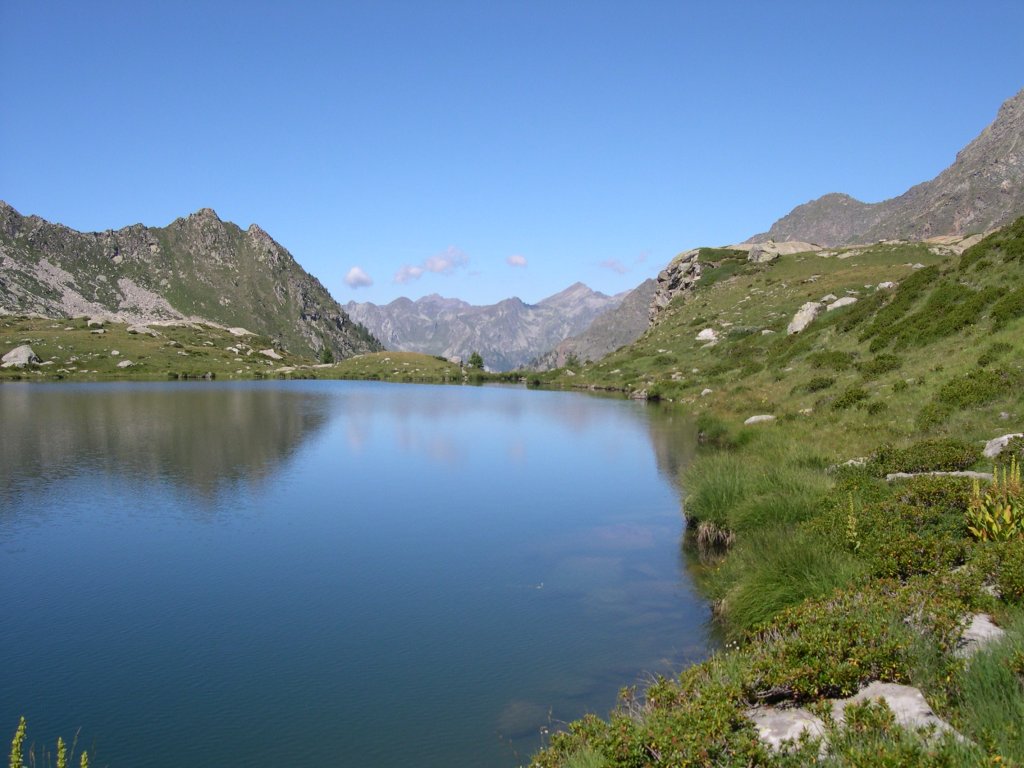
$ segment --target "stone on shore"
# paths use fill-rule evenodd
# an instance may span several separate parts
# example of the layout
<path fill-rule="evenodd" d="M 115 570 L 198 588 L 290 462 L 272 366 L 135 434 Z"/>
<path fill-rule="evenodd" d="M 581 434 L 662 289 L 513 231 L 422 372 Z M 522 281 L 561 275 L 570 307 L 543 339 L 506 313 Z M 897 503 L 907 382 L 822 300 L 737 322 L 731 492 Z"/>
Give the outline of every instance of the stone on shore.
<path fill-rule="evenodd" d="M 30 345 L 25 344 L 14 348 L 0 358 L 0 367 L 5 368 L 23 368 L 28 365 L 38 364 L 42 361 L 35 353 Z"/>

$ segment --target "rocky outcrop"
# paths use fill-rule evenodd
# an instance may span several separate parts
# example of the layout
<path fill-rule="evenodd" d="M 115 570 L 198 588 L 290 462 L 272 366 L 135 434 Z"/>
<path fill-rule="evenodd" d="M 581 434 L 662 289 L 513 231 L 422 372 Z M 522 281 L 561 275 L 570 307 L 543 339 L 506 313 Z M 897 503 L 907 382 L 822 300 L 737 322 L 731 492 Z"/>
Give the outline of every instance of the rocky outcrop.
<path fill-rule="evenodd" d="M 317 279 L 305 272 L 288 251 L 255 224 L 245 230 L 222 220 L 208 207 L 161 228 L 137 224 L 117 230 L 85 233 L 32 216 L 23 216 L 6 203 L 0 202 L 0 314 L 38 314 L 49 317 L 88 316 L 99 327 L 106 319 L 135 326 L 168 321 L 199 321 L 222 326 L 245 327 L 272 338 L 281 346 L 299 354 L 319 354 L 327 347 L 337 359 L 381 348 L 366 330 L 352 321 Z"/>
<path fill-rule="evenodd" d="M 844 194 L 832 193 L 798 206 L 774 224 L 768 232 L 749 238 L 750 242 L 766 240 L 802 240 L 833 246 L 889 240 L 922 240 L 984 232 L 1009 223 L 1024 213 L 1024 94 L 1023 90 L 1002 105 L 994 122 L 958 154 L 953 164 L 933 180 L 917 185 L 898 197 L 878 203 L 864 203 Z"/>
<path fill-rule="evenodd" d="M 1024 433 L 1017 432 L 1006 434 L 988 441 L 983 451 L 983 455 L 987 458 L 994 458 L 1000 455 L 1006 448 L 1010 442 L 1016 438 L 1024 438 Z"/>
<path fill-rule="evenodd" d="M 701 277 L 702 267 L 699 259 L 700 249 L 694 249 L 678 255 L 658 274 L 655 290 L 651 302 L 649 312 L 649 321 L 653 324 L 656 320 L 659 313 L 667 307 L 676 297 L 692 293 Z"/>

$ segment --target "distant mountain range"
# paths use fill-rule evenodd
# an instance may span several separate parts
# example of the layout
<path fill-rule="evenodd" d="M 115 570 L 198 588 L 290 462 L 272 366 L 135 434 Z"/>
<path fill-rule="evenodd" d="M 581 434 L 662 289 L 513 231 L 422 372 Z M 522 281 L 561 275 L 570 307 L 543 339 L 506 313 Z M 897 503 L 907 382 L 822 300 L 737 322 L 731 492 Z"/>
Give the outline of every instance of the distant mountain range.
<path fill-rule="evenodd" d="M 533 305 L 527 304 L 517 298 L 506 299 L 496 304 L 480 306 L 434 294 L 415 301 L 403 297 L 384 305 L 350 302 L 343 308 L 353 319 L 363 325 L 380 340 L 386 348 L 466 359 L 475 351 L 481 354 L 488 368 L 498 371 L 512 370 L 524 366 L 568 337 L 582 332 L 600 315 L 618 306 L 626 295 L 607 296 L 579 282 Z"/>
<path fill-rule="evenodd" d="M 337 359 L 382 348 L 367 330 L 353 322 L 317 279 L 305 272 L 288 252 L 254 223 L 245 231 L 233 223 L 221 221 L 212 209 L 204 209 L 161 228 L 138 224 L 114 231 L 84 233 L 32 216 L 24 216 L 0 200 L 0 314 L 38 314 L 50 317 L 82 316 L 136 323 L 167 321 L 204 321 L 263 334 L 293 353 L 319 356 L 327 349 Z"/>
<path fill-rule="evenodd" d="M 878 203 L 864 203 L 845 194 L 832 193 L 796 207 L 764 233 L 749 238 L 747 242 L 800 240 L 830 246 L 877 242 L 884 239 L 921 240 L 936 236 L 980 233 L 1008 224 L 1024 212 L 1024 93 L 1023 89 L 1002 105 L 994 122 L 958 154 L 954 163 L 932 180 L 916 185 L 900 196 Z"/>

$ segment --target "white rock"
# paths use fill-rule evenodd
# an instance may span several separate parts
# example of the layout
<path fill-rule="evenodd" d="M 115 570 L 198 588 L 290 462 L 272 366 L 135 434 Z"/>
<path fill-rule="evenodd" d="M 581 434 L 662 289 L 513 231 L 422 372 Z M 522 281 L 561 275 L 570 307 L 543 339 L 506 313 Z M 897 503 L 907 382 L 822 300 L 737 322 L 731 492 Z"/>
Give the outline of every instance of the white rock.
<path fill-rule="evenodd" d="M 761 335 L 764 336 L 771 335 L 775 333 L 775 331 L 770 329 L 762 329 L 761 331 Z"/>
<path fill-rule="evenodd" d="M 833 701 L 833 717 L 837 723 L 845 723 L 845 709 L 848 704 L 880 699 L 884 701 L 892 712 L 897 723 L 907 729 L 934 728 L 936 733 L 947 732 L 957 733 L 950 725 L 936 715 L 928 704 L 920 690 L 914 687 L 890 683 L 876 682 L 871 683 L 855 695 L 845 699 Z"/>
<path fill-rule="evenodd" d="M 706 388 L 702 390 L 701 395 L 703 397 L 713 393 L 714 392 L 710 388 Z"/>
<path fill-rule="evenodd" d="M 915 270 L 923 269 L 925 265 L 924 265 L 920 263 L 914 263 L 911 268 Z"/>
<path fill-rule="evenodd" d="M 780 751 L 786 741 L 797 741 L 805 732 L 814 737 L 824 737 L 825 733 L 824 723 L 804 708 L 786 708 L 764 707 L 747 711 L 747 716 L 754 724 L 762 741 L 775 751 Z"/>
<path fill-rule="evenodd" d="M 1005 636 L 1005 631 L 993 623 L 990 616 L 983 614 L 975 614 L 970 617 L 970 622 L 960 638 L 955 651 L 955 655 L 961 658 L 969 658 L 988 645 L 1001 639 Z"/>
<path fill-rule="evenodd" d="M 826 303 L 833 302 L 837 300 L 837 296 L 831 293 L 830 293 L 820 298 L 819 301 L 821 303 Z"/>
<path fill-rule="evenodd" d="M 714 342 L 718 341 L 718 333 L 712 328 L 705 328 L 699 332 L 696 338 L 697 341 Z"/>
<path fill-rule="evenodd" d="M 105 322 L 101 319 L 95 318 L 91 318 L 87 320 L 87 327 L 90 328 L 97 327 L 102 328 Z"/>
<path fill-rule="evenodd" d="M 260 351 L 260 355 L 261 354 L 273 360 L 281 360 L 284 358 L 273 349 L 265 349 Z"/>
<path fill-rule="evenodd" d="M 244 328 L 240 327 L 227 328 L 227 331 L 231 334 L 235 336 L 241 336 L 254 335 L 253 333 Z"/>
<path fill-rule="evenodd" d="M 774 421 L 776 417 L 774 415 L 766 414 L 759 415 L 755 415 L 748 418 L 744 421 L 744 425 L 750 425 Z"/>
<path fill-rule="evenodd" d="M 843 307 L 851 305 L 857 302 L 857 297 L 847 296 L 829 303 L 826 307 L 827 312 Z"/>
<path fill-rule="evenodd" d="M 897 287 L 897 283 L 892 281 L 886 281 L 879 283 L 876 287 L 877 290 L 893 290 Z"/>
<path fill-rule="evenodd" d="M 802 331 L 814 320 L 823 309 L 823 305 L 819 302 L 811 302 L 804 303 L 794 316 L 787 328 L 787 334 L 791 335 Z"/>
<path fill-rule="evenodd" d="M 1006 447 L 1011 440 L 1018 437 L 1024 437 L 1024 433 L 1009 433 L 988 441 L 984 449 L 983 453 L 986 458 L 993 458 L 999 455 Z"/>
<path fill-rule="evenodd" d="M 40 359 L 35 353 L 30 345 L 25 344 L 14 348 L 0 358 L 0 367 L 5 368 L 22 368 L 28 365 L 40 363 Z"/>
<path fill-rule="evenodd" d="M 135 325 L 130 325 L 126 328 L 126 332 L 130 334 L 145 334 L 154 337 L 158 337 L 160 334 L 147 326 L 145 325 L 137 324 Z"/>
<path fill-rule="evenodd" d="M 111 356 L 116 357 L 120 355 L 120 354 L 119 350 L 113 349 L 115 350 L 111 350 Z"/>
<path fill-rule="evenodd" d="M 125 369 L 134 366 L 133 362 L 129 360 L 123 360 L 117 363 L 117 368 Z"/>

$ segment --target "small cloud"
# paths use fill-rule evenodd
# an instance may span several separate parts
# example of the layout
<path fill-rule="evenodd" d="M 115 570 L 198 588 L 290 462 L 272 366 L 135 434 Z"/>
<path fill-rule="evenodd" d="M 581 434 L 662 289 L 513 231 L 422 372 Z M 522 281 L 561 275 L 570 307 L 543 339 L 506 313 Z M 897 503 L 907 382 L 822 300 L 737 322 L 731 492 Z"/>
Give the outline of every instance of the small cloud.
<path fill-rule="evenodd" d="M 525 267 L 527 264 L 527 259 L 523 256 L 519 254 L 515 254 L 508 256 L 506 260 L 507 264 L 513 267 Z"/>
<path fill-rule="evenodd" d="M 635 261 L 636 264 L 642 264 L 646 262 L 651 253 L 650 249 L 642 251 L 636 256 Z"/>
<path fill-rule="evenodd" d="M 468 261 L 468 256 L 460 249 L 450 245 L 445 251 L 430 257 L 426 259 L 422 266 L 426 270 L 434 273 L 443 274 L 449 274 L 459 267 L 465 265 Z"/>
<path fill-rule="evenodd" d="M 373 282 L 372 278 L 359 266 L 354 266 L 349 270 L 344 279 L 345 284 L 354 289 L 371 286 Z"/>
<path fill-rule="evenodd" d="M 399 283 L 405 283 L 411 280 L 419 279 L 426 272 L 448 275 L 453 273 L 456 269 L 468 264 L 469 258 L 461 249 L 450 245 L 447 249 L 426 259 L 418 265 L 404 265 L 395 273 L 394 282 Z"/>
<path fill-rule="evenodd" d="M 394 277 L 394 283 L 405 283 L 411 280 L 419 279 L 422 275 L 424 270 L 421 267 L 413 265 L 403 265 L 396 273 Z"/>
<path fill-rule="evenodd" d="M 600 262 L 599 266 L 610 270 L 619 274 L 623 274 L 629 271 L 627 267 L 623 265 L 620 261 L 613 259 L 607 259 Z"/>

